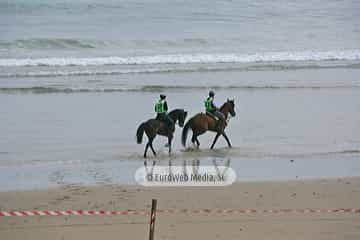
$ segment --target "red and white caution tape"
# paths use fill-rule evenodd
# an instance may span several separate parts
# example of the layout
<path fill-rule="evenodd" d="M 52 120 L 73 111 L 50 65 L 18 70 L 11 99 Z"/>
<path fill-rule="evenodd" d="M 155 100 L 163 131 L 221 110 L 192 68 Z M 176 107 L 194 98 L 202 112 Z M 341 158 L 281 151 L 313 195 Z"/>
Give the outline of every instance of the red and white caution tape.
<path fill-rule="evenodd" d="M 34 210 L 36 211 L 0 211 L 0 217 L 7 217 L 18 216 L 22 217 L 29 216 L 83 216 L 104 215 L 147 215 L 148 213 L 147 211 L 141 210 L 136 210 L 114 211 L 101 211 L 103 210 L 97 211 L 76 210 L 54 211 L 45 210 L 47 211 Z"/>
<path fill-rule="evenodd" d="M 322 213 L 339 213 L 360 214 L 360 209 L 348 208 L 341 208 L 337 209 L 281 209 L 261 210 L 249 209 L 245 210 L 239 209 L 158 209 L 156 213 L 175 214 L 236 214 L 240 215 L 259 214 L 299 214 Z M 15 216 L 19 217 L 34 216 L 103 216 L 126 215 L 148 215 L 151 213 L 146 210 L 135 210 L 113 211 L 97 211 L 75 210 L 69 210 L 61 211 L 55 210 L 53 211 L 49 210 L 43 211 L 36 210 L 32 211 L 0 211 L 0 217 L 11 217 Z"/>
<path fill-rule="evenodd" d="M 298 214 L 315 213 L 356 213 L 360 214 L 360 209 L 348 209 L 343 208 L 339 209 L 275 209 L 265 210 L 245 209 L 247 210 L 239 209 L 171 209 L 157 210 L 158 213 L 182 213 L 203 214 L 241 214 L 245 215 L 250 214 L 279 214 L 294 213 Z"/>

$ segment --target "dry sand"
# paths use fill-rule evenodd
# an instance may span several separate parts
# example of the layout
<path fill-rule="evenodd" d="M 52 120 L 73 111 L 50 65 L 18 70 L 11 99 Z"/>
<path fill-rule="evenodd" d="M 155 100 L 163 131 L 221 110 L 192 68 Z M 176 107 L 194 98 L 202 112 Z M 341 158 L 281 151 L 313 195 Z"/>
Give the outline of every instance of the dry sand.
<path fill-rule="evenodd" d="M 238 183 L 229 187 L 185 188 L 146 188 L 134 186 L 107 185 L 94 187 L 88 187 L 69 185 L 56 189 L 39 191 L 0 192 L 0 210 L 4 211 L 21 210 L 65 210 L 69 209 L 102 210 L 149 209 L 152 197 L 158 199 L 158 209 L 177 208 L 195 209 L 214 208 L 258 209 L 256 210 L 288 208 L 292 209 L 319 208 L 335 209 L 340 208 L 360 208 L 360 178 L 343 178 L 339 179 L 308 180 L 273 182 L 260 182 Z M 185 214 L 181 213 L 171 214 L 162 213 L 157 215 L 155 235 L 155 239 L 306 239 L 360 239 L 360 213 L 312 213 L 302 214 L 288 213 L 280 215 L 263 213 L 248 215 L 211 213 L 207 214 Z M 0 217 L 0 239 L 35 239 L 39 240 L 48 239 L 148 239 L 148 216 L 37 216 L 35 217 Z"/>

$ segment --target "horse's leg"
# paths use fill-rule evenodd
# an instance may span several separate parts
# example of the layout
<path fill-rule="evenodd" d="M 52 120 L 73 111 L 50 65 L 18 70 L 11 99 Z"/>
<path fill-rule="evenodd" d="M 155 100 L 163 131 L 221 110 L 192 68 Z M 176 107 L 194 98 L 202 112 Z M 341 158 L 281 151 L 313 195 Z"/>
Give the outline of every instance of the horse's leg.
<path fill-rule="evenodd" d="M 144 155 L 143 155 L 145 159 L 147 156 L 146 157 L 147 151 L 150 145 L 150 141 L 147 142 L 149 143 L 147 143 L 145 148 Z"/>
<path fill-rule="evenodd" d="M 221 134 L 222 133 L 217 133 L 211 146 L 211 149 L 213 149 L 215 144 L 216 143 L 218 139 Z"/>
<path fill-rule="evenodd" d="M 171 145 L 173 136 L 171 135 L 169 135 L 168 138 L 169 152 L 169 156 L 171 152 Z"/>
<path fill-rule="evenodd" d="M 224 137 L 228 144 L 229 148 L 233 147 L 232 146 L 229 139 L 226 134 L 227 133 L 223 132 L 222 135 Z"/>
<path fill-rule="evenodd" d="M 191 141 L 192 141 L 192 142 L 194 146 L 196 141 L 195 134 L 196 133 L 193 133 Z"/>
<path fill-rule="evenodd" d="M 197 137 L 198 137 L 198 134 L 195 138 L 195 139 L 197 146 L 198 150 L 199 149 L 200 143 Z"/>
<path fill-rule="evenodd" d="M 156 153 L 154 149 L 152 144 L 154 139 L 155 138 L 151 138 L 149 142 L 150 144 L 149 145 L 154 155 L 155 157 L 156 155 Z"/>
<path fill-rule="evenodd" d="M 198 139 L 197 140 L 198 135 L 195 133 L 193 133 L 192 140 L 191 140 L 194 145 L 196 144 L 197 146 L 195 147 L 199 148 L 200 143 Z"/>

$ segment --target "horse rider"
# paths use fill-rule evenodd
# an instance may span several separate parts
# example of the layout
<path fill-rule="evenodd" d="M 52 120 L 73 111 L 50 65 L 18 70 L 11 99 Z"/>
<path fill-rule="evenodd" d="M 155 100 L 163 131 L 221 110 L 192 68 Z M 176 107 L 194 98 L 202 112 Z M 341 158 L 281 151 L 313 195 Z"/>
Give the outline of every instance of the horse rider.
<path fill-rule="evenodd" d="M 215 95 L 214 91 L 210 90 L 212 91 L 209 91 L 209 95 L 205 101 L 205 105 L 206 113 L 211 116 L 213 117 L 215 116 L 218 120 L 215 128 L 219 128 L 218 127 L 220 123 L 221 122 L 225 124 L 226 124 L 225 117 L 223 113 L 219 111 L 219 110 L 214 103 L 214 99 Z"/>
<path fill-rule="evenodd" d="M 166 95 L 162 94 L 160 94 L 160 98 L 158 102 L 155 103 L 155 111 L 157 114 L 156 119 L 160 121 L 164 121 L 167 127 L 169 133 L 175 127 L 174 124 L 173 120 L 167 115 L 168 107 L 166 99 Z"/>

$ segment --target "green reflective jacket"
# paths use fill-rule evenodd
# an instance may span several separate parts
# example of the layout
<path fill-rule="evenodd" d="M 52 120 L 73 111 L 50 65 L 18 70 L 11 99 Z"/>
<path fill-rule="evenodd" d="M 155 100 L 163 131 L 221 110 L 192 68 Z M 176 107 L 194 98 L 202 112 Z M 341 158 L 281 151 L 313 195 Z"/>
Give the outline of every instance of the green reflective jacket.
<path fill-rule="evenodd" d="M 205 107 L 206 111 L 210 112 L 214 110 L 213 105 L 213 98 L 209 97 L 205 100 Z"/>
<path fill-rule="evenodd" d="M 161 113 L 159 114 L 164 113 L 166 112 L 165 107 L 165 100 L 159 100 L 155 105 L 155 112 L 157 113 Z"/>

